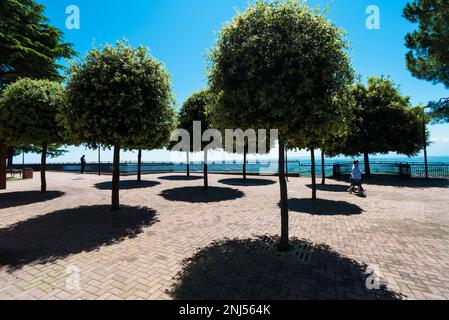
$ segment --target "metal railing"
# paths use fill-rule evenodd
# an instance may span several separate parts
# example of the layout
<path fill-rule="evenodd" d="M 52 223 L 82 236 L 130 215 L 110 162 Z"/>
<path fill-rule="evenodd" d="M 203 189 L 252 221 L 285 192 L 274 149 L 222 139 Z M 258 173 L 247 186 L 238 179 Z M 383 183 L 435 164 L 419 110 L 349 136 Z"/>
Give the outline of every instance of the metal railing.
<path fill-rule="evenodd" d="M 449 164 L 447 163 L 429 163 L 427 167 L 428 171 L 428 174 L 429 178 L 449 179 Z M 426 176 L 426 168 L 424 164 L 416 163 L 412 163 L 411 165 L 410 163 L 411 176 L 414 177 L 425 178 Z"/>
<path fill-rule="evenodd" d="M 391 175 L 407 177 L 422 178 L 426 178 L 426 167 L 424 163 L 413 163 L 383 162 L 373 161 L 370 165 L 372 175 Z M 186 172 L 188 166 L 184 163 L 162 162 L 142 162 L 142 174 L 159 173 L 179 173 Z M 276 175 L 278 172 L 278 161 L 254 162 L 247 162 L 246 170 L 248 174 L 259 175 Z M 214 161 L 207 166 L 210 173 L 240 174 L 243 170 L 243 162 L 233 161 L 235 162 Z M 352 168 L 352 162 L 330 163 L 325 165 L 325 175 L 328 177 L 350 175 Z M 311 176 L 311 164 L 291 160 L 286 165 L 286 171 L 289 175 L 298 176 Z M 449 179 L 449 163 L 429 163 L 427 169 L 429 178 L 438 178 Z M 88 163 L 85 168 L 85 173 L 92 173 L 111 174 L 113 170 L 113 165 L 110 161 L 99 163 Z M 78 172 L 81 170 L 81 165 L 78 163 L 51 163 L 47 165 L 47 171 Z M 123 175 L 133 175 L 137 173 L 138 166 L 136 162 L 126 162 L 120 164 L 120 173 Z M 190 172 L 195 173 L 203 173 L 203 162 L 190 162 Z M 322 174 L 321 162 L 316 162 L 316 174 L 319 178 Z M 26 164 L 25 167 L 30 168 L 36 171 L 40 170 L 40 164 Z M 12 168 L 21 169 L 23 165 L 14 165 Z M 364 164 L 361 162 L 361 171 L 365 171 Z"/>
<path fill-rule="evenodd" d="M 394 175 L 406 177 L 421 178 L 426 178 L 426 165 L 423 163 L 412 163 L 384 162 L 372 162 L 370 164 L 371 174 L 376 175 Z M 449 163 L 429 163 L 427 166 L 428 178 L 437 179 L 449 179 Z M 337 163 L 333 164 L 333 175 L 335 176 L 350 175 L 353 163 L 347 162 L 349 163 Z M 363 173 L 365 173 L 365 167 L 363 163 L 361 163 L 360 167 Z"/>
<path fill-rule="evenodd" d="M 143 174 L 156 173 L 177 173 L 186 172 L 187 168 L 186 163 L 160 162 L 143 162 L 141 168 Z M 247 174 L 260 175 L 276 175 L 278 172 L 278 165 L 277 161 L 258 161 L 254 162 L 248 161 L 246 167 Z M 231 162 L 219 161 L 211 161 L 208 166 L 208 172 L 213 173 L 240 174 L 243 170 L 243 162 L 235 161 Z M 294 160 L 286 162 L 286 171 L 289 175 L 310 176 L 311 165 Z M 111 174 L 113 170 L 113 166 L 112 162 L 103 162 L 101 163 L 87 163 L 85 169 L 85 173 L 92 173 Z M 48 171 L 74 172 L 80 172 L 81 168 L 80 163 L 50 163 L 46 165 Z M 120 171 L 121 175 L 133 175 L 137 173 L 138 165 L 136 162 L 125 162 L 120 164 Z M 203 162 L 190 162 L 190 172 L 195 173 L 202 173 L 204 168 Z M 332 176 L 332 164 L 326 164 L 325 169 L 326 176 Z M 40 164 L 26 164 L 25 167 L 30 168 L 36 171 L 40 171 Z M 321 164 L 317 162 L 316 169 L 317 176 L 321 176 L 322 173 Z M 15 165 L 12 167 L 20 169 L 24 165 Z"/>

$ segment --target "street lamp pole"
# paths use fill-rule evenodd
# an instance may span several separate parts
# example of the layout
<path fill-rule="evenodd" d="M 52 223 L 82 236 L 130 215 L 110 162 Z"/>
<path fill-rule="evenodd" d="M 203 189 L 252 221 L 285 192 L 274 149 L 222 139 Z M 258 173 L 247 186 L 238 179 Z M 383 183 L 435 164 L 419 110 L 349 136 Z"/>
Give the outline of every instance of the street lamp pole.
<path fill-rule="evenodd" d="M 426 127 L 426 123 L 425 110 L 430 107 L 424 107 L 423 110 L 423 134 L 424 148 L 425 168 L 425 176 L 427 180 L 429 177 L 429 170 L 428 161 L 427 150 Z M 439 102 L 440 107 L 443 107 L 448 106 L 449 108 L 449 98 L 441 98 Z"/>
<path fill-rule="evenodd" d="M 427 150 L 426 131 L 426 127 L 425 110 L 429 107 L 425 107 L 423 111 L 424 112 L 423 125 L 424 130 L 423 134 L 424 140 L 424 146 L 425 166 L 425 171 L 426 179 L 428 179 L 429 178 L 427 154 Z M 441 98 L 439 102 L 440 107 L 442 107 L 449 106 L 449 98 Z"/>
<path fill-rule="evenodd" d="M 430 108 L 428 107 L 423 107 L 423 120 L 422 118 L 423 124 L 423 143 L 424 151 L 425 171 L 425 178 L 428 179 L 429 179 L 429 168 L 428 163 L 427 144 L 427 138 L 426 140 L 427 135 L 426 116 L 426 109 Z"/>

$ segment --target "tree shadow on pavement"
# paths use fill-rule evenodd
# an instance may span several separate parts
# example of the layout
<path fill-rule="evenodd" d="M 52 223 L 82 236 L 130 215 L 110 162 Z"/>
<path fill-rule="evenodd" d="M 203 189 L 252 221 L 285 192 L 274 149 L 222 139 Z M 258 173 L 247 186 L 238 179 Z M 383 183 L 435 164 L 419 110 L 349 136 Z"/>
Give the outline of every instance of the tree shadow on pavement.
<path fill-rule="evenodd" d="M 0 209 L 10 208 L 20 206 L 52 200 L 61 197 L 66 193 L 58 191 L 48 191 L 43 193 L 39 191 L 23 191 L 21 192 L 14 192 L 0 193 Z"/>
<path fill-rule="evenodd" d="M 362 213 L 364 210 L 357 205 L 344 201 L 339 201 L 320 199 L 316 200 L 308 199 L 290 199 L 288 202 L 289 210 L 294 212 L 305 213 L 313 215 L 329 215 L 327 216 L 336 215 L 357 215 Z"/>
<path fill-rule="evenodd" d="M 243 197 L 244 193 L 236 189 L 229 188 L 213 187 L 209 187 L 207 190 L 199 186 L 197 187 L 183 187 L 171 189 L 164 190 L 160 195 L 167 200 L 171 201 L 175 201 L 195 203 L 205 203 L 218 202 L 232 200 Z"/>
<path fill-rule="evenodd" d="M 370 290 L 366 287 L 367 279 L 373 274 L 367 271 L 367 266 L 349 258 L 343 256 L 326 245 L 322 244 L 314 244 L 304 240 L 292 239 L 292 243 L 295 247 L 306 246 L 311 249 L 311 257 L 307 262 L 303 262 L 288 253 L 281 253 L 269 247 L 278 241 L 277 237 L 260 236 L 255 238 L 245 239 L 222 239 L 202 248 L 192 256 L 183 261 L 183 268 L 174 279 L 174 284 L 167 292 L 173 299 L 188 300 L 201 300 L 205 299 L 220 300 L 269 300 L 338 299 L 372 300 L 376 299 L 389 300 L 402 299 L 404 296 L 389 289 L 380 278 L 378 289 Z"/>
<path fill-rule="evenodd" d="M 155 187 L 155 186 L 160 185 L 160 182 L 143 180 L 144 181 L 130 180 L 123 180 L 119 182 L 119 189 L 123 190 L 140 189 Z M 104 182 L 95 184 L 95 187 L 100 190 L 112 190 L 112 181 L 106 181 L 108 182 Z"/>
<path fill-rule="evenodd" d="M 272 180 L 266 179 L 247 178 L 246 180 L 245 180 L 241 178 L 231 178 L 227 179 L 223 179 L 218 181 L 220 183 L 233 186 L 265 186 L 275 184 L 276 182 Z"/>
<path fill-rule="evenodd" d="M 146 228 L 157 222 L 155 210 L 142 207 L 131 207 L 123 206 L 121 210 L 116 212 L 110 212 L 110 206 L 92 206 L 61 210 L 19 222 L 6 228 L 0 229 L 0 266 L 6 266 L 10 272 L 29 264 L 44 264 L 75 254 L 92 251 L 104 246 L 113 245 L 128 239 L 137 237 Z"/>
<path fill-rule="evenodd" d="M 317 184 L 316 186 L 317 190 L 321 191 L 334 192 L 348 192 L 349 187 L 349 183 L 347 186 L 343 185 L 331 184 L 321 185 L 323 184 Z M 311 189 L 312 189 L 313 185 L 309 184 L 306 186 Z"/>
<path fill-rule="evenodd" d="M 202 176 L 198 176 L 174 175 L 169 175 L 171 176 L 167 176 L 159 177 L 159 179 L 169 181 L 192 181 L 204 179 L 203 178 Z"/>

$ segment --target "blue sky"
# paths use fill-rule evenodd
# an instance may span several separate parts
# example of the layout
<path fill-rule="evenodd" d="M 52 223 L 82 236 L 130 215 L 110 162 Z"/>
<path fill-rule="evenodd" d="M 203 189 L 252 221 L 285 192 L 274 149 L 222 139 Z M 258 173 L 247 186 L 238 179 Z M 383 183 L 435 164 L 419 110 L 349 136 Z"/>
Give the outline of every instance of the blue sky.
<path fill-rule="evenodd" d="M 243 10 L 247 5 L 247 0 L 99 0 L 35 0 L 47 7 L 46 14 L 52 24 L 64 31 L 67 41 L 73 43 L 76 51 L 83 57 L 93 45 L 100 46 L 126 37 L 133 46 L 143 45 L 150 48 L 152 55 L 164 63 L 172 76 L 173 90 L 179 106 L 193 92 L 207 85 L 205 74 L 207 50 L 211 48 L 223 23 L 230 20 L 237 10 Z M 449 96 L 449 91 L 442 85 L 434 85 L 428 82 L 414 78 L 406 68 L 404 38 L 407 33 L 415 28 L 402 17 L 402 10 L 408 0 L 339 0 L 329 1 L 309 0 L 307 5 L 324 7 L 329 4 L 330 10 L 328 16 L 336 25 L 345 29 L 352 48 L 350 54 L 354 67 L 364 80 L 369 76 L 388 76 L 400 85 L 402 93 L 410 96 L 413 104 L 425 104 L 429 101 Z M 433 144 L 429 150 L 429 154 L 435 156 L 449 156 L 449 125 L 431 126 Z M 69 152 L 62 157 L 50 161 L 57 162 L 79 161 L 81 154 L 86 154 L 88 161 L 96 161 L 96 152 L 80 148 L 69 147 Z M 365 12 L 368 5 L 377 5 L 380 10 L 380 30 L 368 30 L 364 24 L 368 16 Z M 80 8 L 80 30 L 68 30 L 65 25 L 68 16 L 65 12 L 68 5 L 75 5 Z M 143 161 L 167 161 L 172 160 L 170 155 L 162 150 L 143 153 Z M 122 160 L 133 161 L 137 156 L 132 153 L 122 153 Z M 39 155 L 26 155 L 26 162 L 39 162 Z M 106 151 L 102 153 L 103 161 L 111 161 L 113 153 Z M 301 150 L 295 156 L 304 156 L 308 154 Z M 212 157 L 220 158 L 222 155 L 218 153 Z M 20 156 L 16 161 L 22 161 Z"/>

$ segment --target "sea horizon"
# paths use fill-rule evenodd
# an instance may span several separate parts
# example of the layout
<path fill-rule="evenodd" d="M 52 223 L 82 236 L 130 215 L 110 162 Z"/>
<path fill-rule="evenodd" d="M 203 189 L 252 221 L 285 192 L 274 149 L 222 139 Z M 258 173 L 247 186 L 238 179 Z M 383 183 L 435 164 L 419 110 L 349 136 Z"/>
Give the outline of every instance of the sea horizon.
<path fill-rule="evenodd" d="M 424 163 L 425 161 L 424 156 L 414 156 L 410 157 L 404 156 L 390 156 L 386 157 L 378 156 L 370 156 L 370 162 L 387 162 L 420 163 Z M 325 158 L 325 162 L 328 162 L 329 164 L 341 162 L 350 162 L 356 160 L 363 162 L 363 156 L 358 157 L 339 157 Z M 449 156 L 428 156 L 428 163 L 449 163 Z M 287 158 L 288 163 L 299 161 L 302 164 L 310 164 L 311 160 L 310 157 L 302 156 L 295 156 Z M 209 161 L 212 163 L 243 163 L 243 159 L 221 159 L 223 160 L 215 159 Z M 278 158 L 269 158 L 267 159 L 251 159 L 247 160 L 247 163 L 255 163 L 277 162 Z M 57 158 L 47 160 L 47 164 L 70 163 L 79 163 L 76 161 L 58 161 Z M 167 160 L 157 161 L 142 159 L 142 163 L 173 163 L 174 161 Z M 321 159 L 319 155 L 316 155 L 315 163 L 321 163 Z M 38 162 L 29 162 L 25 161 L 25 165 L 38 164 Z M 138 161 L 126 161 L 124 160 L 120 163 L 135 163 Z M 102 160 L 101 163 L 112 163 L 112 161 Z M 192 163 L 202 163 L 202 161 L 198 161 L 189 161 Z M 16 159 L 15 164 L 18 165 L 22 163 Z M 88 161 L 88 163 L 97 163 L 97 161 Z M 176 161 L 176 163 L 185 163 L 185 161 Z"/>

